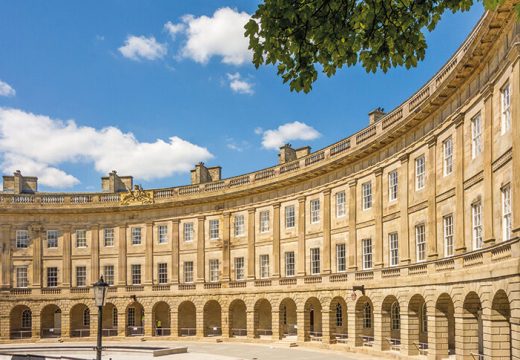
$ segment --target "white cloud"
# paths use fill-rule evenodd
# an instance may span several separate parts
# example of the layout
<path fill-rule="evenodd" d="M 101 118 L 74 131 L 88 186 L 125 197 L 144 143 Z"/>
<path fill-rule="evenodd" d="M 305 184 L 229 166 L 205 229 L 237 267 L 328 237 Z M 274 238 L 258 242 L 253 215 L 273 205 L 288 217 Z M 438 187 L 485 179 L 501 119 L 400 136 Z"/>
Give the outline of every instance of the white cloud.
<path fill-rule="evenodd" d="M 246 80 L 242 79 L 240 74 L 237 72 L 233 74 L 227 73 L 227 77 L 229 81 L 229 85 L 232 91 L 236 93 L 243 94 L 247 94 L 251 95 L 255 93 L 254 92 L 253 88 L 254 84 L 249 82 Z"/>
<path fill-rule="evenodd" d="M 8 97 L 15 96 L 16 92 L 9 84 L 1 80 L 0 81 L 0 96 L 4 96 Z"/>
<path fill-rule="evenodd" d="M 189 58 L 199 63 L 207 63 L 212 56 L 221 57 L 223 63 L 235 65 L 239 65 L 252 60 L 252 54 L 248 47 L 249 43 L 247 38 L 243 35 L 245 31 L 244 26 L 250 18 L 249 14 L 245 12 L 239 12 L 228 7 L 224 7 L 215 11 L 212 17 L 204 16 L 196 17 L 192 15 L 186 15 L 181 19 L 185 27 L 184 32 L 186 36 L 186 42 L 181 50 L 181 56 Z"/>
<path fill-rule="evenodd" d="M 185 31 L 186 27 L 187 26 L 183 23 L 175 24 L 170 21 L 168 21 L 164 26 L 164 28 L 169 34 L 173 40 L 175 39 L 178 33 L 181 33 Z"/>
<path fill-rule="evenodd" d="M 250 147 L 250 143 L 244 140 L 243 140 L 239 142 L 236 141 L 232 138 L 227 138 L 226 140 L 227 144 L 226 145 L 229 149 L 234 151 L 241 152 Z"/>
<path fill-rule="evenodd" d="M 189 171 L 195 163 L 214 157 L 206 148 L 193 144 L 174 135 L 166 140 L 158 139 L 150 143 L 138 141 L 132 133 L 124 133 L 116 127 L 108 127 L 100 129 L 84 126 L 78 126 L 73 120 L 61 121 L 46 116 L 29 113 L 16 109 L 0 108 L 0 146 L 1 166 L 3 173 L 9 173 L 19 169 L 25 174 L 38 176 L 41 184 L 60 188 L 69 187 L 79 183 L 78 179 L 58 168 L 62 163 L 92 162 L 98 172 L 105 174 L 113 169 L 124 175 L 131 175 L 144 180 L 164 178 L 176 173 Z"/>
<path fill-rule="evenodd" d="M 259 128 L 255 129 L 255 133 L 261 132 L 262 136 L 262 146 L 266 149 L 277 149 L 290 141 L 297 140 L 313 140 L 322 135 L 312 127 L 296 120 L 295 122 L 283 124 L 276 129 L 263 131 Z"/>
<path fill-rule="evenodd" d="M 167 49 L 166 44 L 159 43 L 153 36 L 149 37 L 129 35 L 126 40 L 124 45 L 119 48 L 119 52 L 125 57 L 134 60 L 142 60 L 140 59 L 153 60 L 162 58 L 167 54 Z"/>

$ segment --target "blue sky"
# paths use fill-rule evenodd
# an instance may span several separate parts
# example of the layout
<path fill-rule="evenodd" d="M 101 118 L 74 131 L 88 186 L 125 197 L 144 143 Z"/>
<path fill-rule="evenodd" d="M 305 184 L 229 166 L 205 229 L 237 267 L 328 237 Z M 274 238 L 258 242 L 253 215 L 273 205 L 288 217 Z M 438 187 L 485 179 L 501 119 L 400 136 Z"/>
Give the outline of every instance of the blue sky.
<path fill-rule="evenodd" d="M 445 15 L 434 32 L 427 34 L 428 48 L 425 60 L 415 69 L 394 69 L 386 73 L 368 74 L 360 67 L 342 69 L 332 79 L 321 75 L 310 94 L 291 93 L 272 66 L 255 69 L 235 30 L 256 8 L 258 1 L 179 0 L 175 1 L 112 1 L 94 2 L 2 0 L 0 6 L 0 166 L 5 175 L 19 168 L 25 175 L 39 175 L 41 191 L 94 191 L 100 189 L 100 176 L 115 168 L 122 175 L 131 175 L 146 188 L 189 184 L 189 169 L 200 160 L 223 167 L 223 176 L 228 177 L 270 166 L 277 162 L 276 143 L 287 140 L 295 146 L 309 145 L 316 150 L 347 136 L 367 125 L 369 111 L 379 106 L 389 111 L 409 97 L 437 71 L 461 44 L 483 13 L 482 5 L 478 3 L 469 12 Z"/>

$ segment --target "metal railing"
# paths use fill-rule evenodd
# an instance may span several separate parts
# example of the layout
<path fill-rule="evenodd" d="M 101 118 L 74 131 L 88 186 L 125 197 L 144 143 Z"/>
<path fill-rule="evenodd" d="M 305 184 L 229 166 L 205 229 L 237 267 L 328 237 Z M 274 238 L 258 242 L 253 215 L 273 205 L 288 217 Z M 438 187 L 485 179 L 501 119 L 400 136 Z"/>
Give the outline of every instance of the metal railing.
<path fill-rule="evenodd" d="M 247 329 L 236 328 L 232 328 L 231 331 L 231 335 L 234 336 L 247 336 Z"/>
<path fill-rule="evenodd" d="M 180 336 L 196 336 L 196 328 L 180 328 Z"/>
<path fill-rule="evenodd" d="M 215 326 L 208 326 L 206 330 L 206 336 L 211 337 L 217 336 L 221 336 L 222 334 L 222 332 L 221 327 Z"/>
<path fill-rule="evenodd" d="M 71 332 L 71 337 L 89 337 L 90 335 L 90 329 L 72 329 Z"/>
<path fill-rule="evenodd" d="M 471 352 L 470 354 L 473 359 L 476 360 L 485 360 L 485 358 L 484 354 L 475 353 Z"/>
<path fill-rule="evenodd" d="M 42 328 L 41 337 L 43 338 L 47 338 L 60 337 L 61 335 L 61 328 Z"/>
<path fill-rule="evenodd" d="M 21 339 L 28 338 L 32 337 L 32 330 L 14 330 L 10 332 L 10 338 L 13 339 Z"/>
<path fill-rule="evenodd" d="M 420 355 L 428 356 L 428 343 L 422 343 L 424 342 L 415 343 L 414 341 L 413 345 L 418 349 Z"/>
<path fill-rule="evenodd" d="M 332 335 L 337 343 L 346 343 L 348 340 L 348 334 L 346 333 L 333 333 Z"/>
<path fill-rule="evenodd" d="M 321 342 L 322 340 L 322 336 L 323 336 L 322 332 L 314 331 L 310 331 L 309 334 L 310 341 L 314 341 Z"/>
<path fill-rule="evenodd" d="M 372 347 L 374 343 L 374 336 L 360 335 L 359 335 L 362 340 L 362 346 Z"/>
<path fill-rule="evenodd" d="M 117 336 L 118 334 L 118 330 L 113 328 L 111 329 L 102 329 L 102 332 L 103 336 L 109 337 L 113 336 Z"/>
<path fill-rule="evenodd" d="M 155 336 L 170 336 L 171 334 L 171 328 L 164 328 L 160 327 L 162 328 L 155 328 L 154 331 Z"/>
<path fill-rule="evenodd" d="M 257 329 L 256 332 L 258 336 L 272 336 L 272 329 Z"/>
<path fill-rule="evenodd" d="M 400 339 L 392 338 L 386 338 L 385 340 L 389 343 L 390 347 L 390 350 L 395 351 L 400 351 L 401 344 L 401 340 Z"/>
<path fill-rule="evenodd" d="M 128 326 L 127 329 L 127 335 L 130 336 L 143 336 L 144 334 L 144 327 L 142 326 Z"/>

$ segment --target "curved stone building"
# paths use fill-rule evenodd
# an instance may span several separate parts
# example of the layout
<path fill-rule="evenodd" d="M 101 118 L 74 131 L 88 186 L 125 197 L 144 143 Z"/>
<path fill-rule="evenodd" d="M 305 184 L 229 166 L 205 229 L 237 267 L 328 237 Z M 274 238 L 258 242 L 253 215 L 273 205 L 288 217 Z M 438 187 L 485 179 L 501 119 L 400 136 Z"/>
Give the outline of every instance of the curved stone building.
<path fill-rule="evenodd" d="M 470 359 L 484 353 L 486 359 L 520 359 L 520 28 L 509 0 L 495 12 L 486 13 L 460 48 L 439 72 L 410 98 L 387 115 L 380 108 L 370 113 L 370 125 L 357 133 L 316 152 L 284 146 L 280 150 L 279 164 L 256 172 L 221 180 L 219 167 L 209 168 L 200 163 L 192 173 L 193 185 L 151 190 L 132 185 L 132 179 L 113 172 L 102 180 L 102 193 L 38 193 L 36 178 L 17 173 L 4 177 L 4 192 L 0 194 L 0 339 L 5 342 L 32 341 L 58 336 L 66 340 L 95 336 L 97 310 L 93 302 L 92 284 L 102 275 L 111 284 L 103 324 L 104 335 L 115 339 L 136 336 L 177 338 L 218 336 L 227 341 L 291 341 L 341 349 L 399 353 L 403 356 L 423 355 L 436 360 L 456 354 L 457 358 Z"/>

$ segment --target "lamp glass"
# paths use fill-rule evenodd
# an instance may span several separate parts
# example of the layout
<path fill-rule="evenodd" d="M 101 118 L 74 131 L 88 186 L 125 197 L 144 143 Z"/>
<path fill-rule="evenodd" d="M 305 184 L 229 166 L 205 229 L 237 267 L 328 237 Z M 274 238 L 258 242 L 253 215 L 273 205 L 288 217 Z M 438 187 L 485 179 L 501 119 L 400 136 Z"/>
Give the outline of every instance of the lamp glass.
<path fill-rule="evenodd" d="M 105 305 L 106 295 L 108 287 L 108 284 L 104 282 L 103 278 L 101 277 L 100 281 L 99 281 L 93 285 L 95 302 L 96 306 L 101 307 Z"/>

